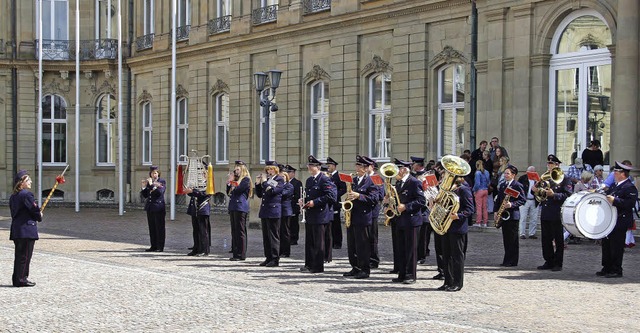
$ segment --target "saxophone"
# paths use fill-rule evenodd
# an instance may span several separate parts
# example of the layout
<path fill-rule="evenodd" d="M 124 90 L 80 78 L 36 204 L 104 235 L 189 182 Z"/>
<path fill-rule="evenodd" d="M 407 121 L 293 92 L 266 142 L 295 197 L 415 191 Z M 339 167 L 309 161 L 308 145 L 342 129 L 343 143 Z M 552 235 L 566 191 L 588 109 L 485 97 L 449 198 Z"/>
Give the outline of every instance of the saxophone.
<path fill-rule="evenodd" d="M 380 171 L 381 175 L 386 179 L 384 180 L 385 186 L 385 195 L 388 199 L 387 209 L 384 212 L 386 218 L 384 222 L 385 227 L 389 225 L 391 219 L 396 216 L 400 216 L 400 212 L 398 211 L 398 207 L 400 203 L 399 196 L 395 187 L 391 183 L 391 179 L 395 177 L 399 172 L 399 168 L 395 164 L 391 163 L 386 163 L 381 166 Z"/>
<path fill-rule="evenodd" d="M 520 193 L 517 191 L 509 187 L 506 187 L 504 193 L 505 191 L 505 196 L 500 206 L 498 211 L 496 213 L 496 217 L 494 221 L 494 226 L 499 229 L 502 225 L 502 221 L 509 220 L 511 216 L 509 212 L 505 210 L 508 208 L 506 206 L 509 201 L 511 197 L 518 198 Z"/>

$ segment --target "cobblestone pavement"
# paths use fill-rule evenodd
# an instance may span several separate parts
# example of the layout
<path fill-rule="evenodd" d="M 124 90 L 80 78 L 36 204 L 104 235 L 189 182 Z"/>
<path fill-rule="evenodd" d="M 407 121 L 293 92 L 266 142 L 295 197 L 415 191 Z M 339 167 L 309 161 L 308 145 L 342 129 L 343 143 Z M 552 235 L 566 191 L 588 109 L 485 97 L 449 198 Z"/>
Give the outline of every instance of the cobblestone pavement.
<path fill-rule="evenodd" d="M 520 266 L 511 268 L 499 267 L 503 253 L 500 233 L 494 229 L 474 230 L 470 233 L 464 288 L 456 293 L 436 291 L 442 282 L 433 280 L 435 259 L 432 254 L 427 265 L 420 265 L 417 284 L 409 285 L 391 283 L 390 229 L 380 227 L 380 249 L 384 262 L 367 280 L 354 280 L 341 277 L 350 268 L 346 259 L 346 243 L 341 250 L 334 250 L 334 261 L 326 265 L 325 274 L 305 274 L 298 271 L 303 262 L 304 240 L 292 249 L 292 258 L 282 258 L 280 268 L 259 267 L 258 263 L 263 260 L 260 230 L 249 229 L 249 258 L 243 262 L 230 262 L 224 244 L 230 245 L 230 229 L 227 215 L 213 215 L 213 239 L 212 256 L 198 258 L 185 256 L 192 244 L 190 218 L 185 214 L 178 214 L 176 221 L 167 221 L 167 243 L 164 253 L 145 253 L 148 241 L 145 213 L 139 210 L 129 211 L 119 217 L 116 209 L 83 208 L 79 214 L 68 208 L 47 208 L 44 222 L 39 225 L 41 239 L 36 243 L 30 278 L 38 284 L 33 288 L 15 288 L 10 285 L 13 260 L 13 244 L 8 240 L 10 223 L 7 206 L 0 208 L 0 331 L 18 332 L 129 331 L 248 332 L 604 332 L 631 332 L 637 330 L 640 271 L 638 248 L 625 252 L 623 279 L 598 278 L 593 274 L 600 269 L 600 248 L 592 242 L 569 246 L 565 253 L 564 271 L 559 272 L 539 271 L 534 268 L 542 263 L 540 240 L 520 240 Z"/>

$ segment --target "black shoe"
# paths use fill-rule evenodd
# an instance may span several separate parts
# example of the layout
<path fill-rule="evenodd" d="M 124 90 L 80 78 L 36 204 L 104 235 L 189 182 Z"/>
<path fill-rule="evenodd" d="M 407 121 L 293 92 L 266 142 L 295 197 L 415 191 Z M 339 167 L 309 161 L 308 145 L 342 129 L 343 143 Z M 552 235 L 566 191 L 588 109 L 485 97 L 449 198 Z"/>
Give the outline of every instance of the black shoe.
<path fill-rule="evenodd" d="M 354 276 L 355 279 L 362 279 L 369 278 L 369 274 L 363 271 L 358 271 Z"/>
<path fill-rule="evenodd" d="M 341 249 L 341 245 L 333 245 L 333 247 L 331 248 L 336 249 Z"/>
<path fill-rule="evenodd" d="M 550 270 L 553 271 L 562 271 L 562 266 L 555 266 Z"/>
<path fill-rule="evenodd" d="M 432 279 L 437 280 L 442 280 L 444 279 L 444 275 L 442 273 L 438 273 L 438 274 L 432 277 Z"/>
<path fill-rule="evenodd" d="M 14 284 L 14 287 L 32 287 L 36 285 L 36 283 L 27 280 L 26 282 L 17 284 Z"/>
<path fill-rule="evenodd" d="M 156 249 L 155 252 L 163 252 L 163 249 Z"/>
<path fill-rule="evenodd" d="M 392 270 L 388 272 L 391 274 L 396 274 L 400 271 L 396 270 Z"/>
<path fill-rule="evenodd" d="M 292 245 L 298 245 L 298 242 L 297 241 L 293 241 L 289 244 Z"/>
<path fill-rule="evenodd" d="M 156 248 L 152 248 L 154 247 L 143 250 L 146 252 L 155 252 L 156 250 Z"/>
<path fill-rule="evenodd" d="M 228 253 L 233 253 L 233 250 L 229 250 Z"/>
<path fill-rule="evenodd" d="M 406 279 L 401 282 L 404 284 L 413 284 L 417 281 L 414 279 Z"/>
<path fill-rule="evenodd" d="M 309 272 L 310 270 L 311 269 L 307 266 L 303 266 L 305 267 L 301 267 L 300 270 L 302 272 Z"/>
<path fill-rule="evenodd" d="M 624 275 L 621 273 L 616 273 L 610 272 L 612 273 L 608 273 L 604 276 L 607 278 L 620 278 Z"/>
<path fill-rule="evenodd" d="M 330 263 L 333 261 L 331 260 L 324 260 L 324 263 Z"/>
<path fill-rule="evenodd" d="M 443 284 L 443 285 L 437 288 L 437 290 L 442 291 L 446 290 L 449 286 L 445 284 Z"/>
<path fill-rule="evenodd" d="M 277 260 L 273 260 L 269 262 L 264 266 L 269 267 L 277 267 L 279 266 L 279 262 Z"/>
<path fill-rule="evenodd" d="M 518 264 L 514 264 L 504 263 L 505 264 L 501 264 L 500 266 L 507 267 L 516 267 L 517 265 Z"/>
<path fill-rule="evenodd" d="M 322 273 L 325 271 L 322 269 L 311 269 L 307 272 L 314 274 L 318 273 Z"/>
<path fill-rule="evenodd" d="M 351 277 L 356 275 L 357 272 L 358 274 L 358 270 L 354 269 L 351 270 L 351 271 L 344 273 L 343 274 L 344 277 Z"/>
<path fill-rule="evenodd" d="M 246 259 L 235 257 L 233 257 L 228 259 L 231 261 L 243 261 Z"/>
<path fill-rule="evenodd" d="M 196 247 L 189 247 L 188 250 L 192 250 Z"/>
<path fill-rule="evenodd" d="M 554 267 L 550 265 L 549 265 L 546 263 L 542 265 L 537 267 L 538 270 L 550 270 Z"/>
<path fill-rule="evenodd" d="M 380 265 L 376 262 L 371 262 L 370 264 L 370 268 L 373 269 L 377 269 L 379 266 Z"/>
<path fill-rule="evenodd" d="M 193 252 L 190 252 L 186 255 L 190 256 L 194 256 L 197 255 L 197 252 L 191 251 Z"/>
<path fill-rule="evenodd" d="M 520 239 L 525 240 L 523 239 L 527 239 L 528 238 L 524 235 L 522 235 L 521 234 Z"/>
<path fill-rule="evenodd" d="M 267 259 L 268 260 L 265 260 L 258 265 L 260 266 L 265 266 L 271 261 Z"/>
<path fill-rule="evenodd" d="M 208 253 L 199 253 L 194 255 L 197 257 L 209 256 L 208 255 Z"/>
<path fill-rule="evenodd" d="M 461 288 L 460 286 L 459 286 L 450 286 L 446 288 L 445 291 L 450 292 L 456 292 L 462 289 Z"/>
<path fill-rule="evenodd" d="M 397 283 L 401 283 L 406 279 L 402 278 L 395 278 L 391 280 L 393 281 L 391 282 Z"/>
<path fill-rule="evenodd" d="M 427 259 L 421 259 L 416 263 L 423 265 L 421 264 L 425 264 L 426 260 Z"/>
<path fill-rule="evenodd" d="M 607 275 L 608 273 L 606 271 L 602 270 L 595 273 L 596 277 L 597 276 L 603 277 Z"/>
<path fill-rule="evenodd" d="M 280 257 L 288 257 L 286 258 L 290 257 L 290 254 L 281 254 Z"/>
<path fill-rule="evenodd" d="M 529 239 L 537 239 L 538 237 L 534 235 L 530 236 L 529 235 Z"/>

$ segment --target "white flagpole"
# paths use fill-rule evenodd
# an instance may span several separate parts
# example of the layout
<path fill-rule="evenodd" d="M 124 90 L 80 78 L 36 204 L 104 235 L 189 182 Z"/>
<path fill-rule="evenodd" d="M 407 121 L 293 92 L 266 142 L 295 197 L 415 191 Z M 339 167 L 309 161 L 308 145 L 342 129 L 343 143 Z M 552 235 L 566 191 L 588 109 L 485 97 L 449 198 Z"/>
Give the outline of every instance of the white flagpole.
<path fill-rule="evenodd" d="M 119 176 L 118 174 L 119 202 L 119 216 L 124 214 L 124 188 L 123 151 L 123 137 L 122 92 L 122 29 L 121 6 L 121 0 L 118 0 L 118 15 L 117 19 L 118 29 L 118 164 Z"/>
<path fill-rule="evenodd" d="M 37 140 L 36 144 L 37 148 L 38 187 L 38 203 L 42 205 L 42 132 L 42 117 L 43 113 L 42 106 L 42 92 L 43 70 L 42 65 L 43 47 L 42 7 L 43 0 L 39 0 L 38 3 L 39 6 L 38 11 L 38 52 L 38 102 L 37 129 Z"/>
<path fill-rule="evenodd" d="M 170 192 L 170 220 L 175 220 L 175 203 L 176 183 L 175 179 L 176 175 L 176 116 L 176 36 L 177 19 L 176 10 L 176 0 L 172 0 L 172 6 L 171 10 L 172 20 L 172 54 L 171 77 L 171 97 L 170 101 L 171 105 L 170 136 Z"/>
<path fill-rule="evenodd" d="M 76 76 L 76 90 L 75 113 L 76 120 L 75 125 L 75 131 L 76 135 L 75 140 L 75 212 L 79 212 L 80 208 L 79 199 L 79 194 L 80 188 L 79 184 L 80 156 L 79 152 L 80 150 L 80 58 L 80 13 L 79 0 L 76 0 Z"/>

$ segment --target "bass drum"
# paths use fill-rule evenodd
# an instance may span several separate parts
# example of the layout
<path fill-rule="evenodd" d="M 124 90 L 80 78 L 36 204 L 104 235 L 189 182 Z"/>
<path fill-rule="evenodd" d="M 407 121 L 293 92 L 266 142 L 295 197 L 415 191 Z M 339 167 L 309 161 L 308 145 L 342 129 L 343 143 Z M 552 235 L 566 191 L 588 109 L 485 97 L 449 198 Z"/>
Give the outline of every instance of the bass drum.
<path fill-rule="evenodd" d="M 561 212 L 562 218 L 562 223 L 566 230 L 575 236 L 592 239 L 601 239 L 609 235 L 615 226 L 617 218 L 617 209 L 609 203 L 605 195 L 586 191 L 581 191 L 570 196 L 563 204 Z"/>

